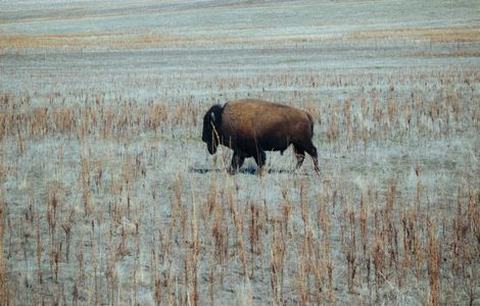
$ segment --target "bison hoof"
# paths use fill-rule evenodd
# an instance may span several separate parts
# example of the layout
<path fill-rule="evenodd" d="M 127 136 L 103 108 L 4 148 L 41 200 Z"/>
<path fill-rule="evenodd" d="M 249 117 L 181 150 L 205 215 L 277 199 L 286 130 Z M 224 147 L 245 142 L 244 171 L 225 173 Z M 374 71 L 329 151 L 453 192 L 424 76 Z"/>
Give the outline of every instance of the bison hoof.
<path fill-rule="evenodd" d="M 258 167 L 256 170 L 256 175 L 260 176 L 260 177 L 264 176 L 266 172 L 264 168 L 262 167 Z"/>

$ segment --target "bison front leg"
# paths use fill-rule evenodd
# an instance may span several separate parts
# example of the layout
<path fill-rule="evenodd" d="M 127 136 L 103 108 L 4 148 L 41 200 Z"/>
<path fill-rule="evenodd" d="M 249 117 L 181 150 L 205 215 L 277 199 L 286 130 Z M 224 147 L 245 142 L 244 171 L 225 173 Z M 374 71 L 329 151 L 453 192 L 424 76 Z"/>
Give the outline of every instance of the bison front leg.
<path fill-rule="evenodd" d="M 240 169 L 244 162 L 245 158 L 245 156 L 240 152 L 234 151 L 234 152 L 229 170 L 230 175 L 231 174 L 234 174 Z"/>
<path fill-rule="evenodd" d="M 257 164 L 257 173 L 261 175 L 263 174 L 263 166 L 265 165 L 266 161 L 266 155 L 264 151 L 258 148 L 257 153 L 254 157 Z"/>

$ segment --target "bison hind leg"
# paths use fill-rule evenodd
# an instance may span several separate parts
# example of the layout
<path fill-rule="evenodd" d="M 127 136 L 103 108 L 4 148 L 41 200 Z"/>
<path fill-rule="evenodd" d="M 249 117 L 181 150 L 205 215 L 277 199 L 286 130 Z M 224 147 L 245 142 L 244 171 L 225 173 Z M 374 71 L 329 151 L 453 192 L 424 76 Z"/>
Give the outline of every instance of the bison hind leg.
<path fill-rule="evenodd" d="M 314 168 L 317 173 L 319 173 L 318 159 L 317 150 L 313 144 L 310 139 L 307 143 L 299 144 L 294 144 L 294 148 L 297 159 L 297 169 L 301 166 L 304 160 L 305 156 L 305 152 L 307 152 L 312 158 L 314 164 Z"/>
<path fill-rule="evenodd" d="M 314 164 L 314 168 L 317 173 L 319 173 L 320 172 L 318 164 L 318 156 L 316 147 L 315 147 L 311 141 L 310 140 L 305 149 L 305 150 L 312 158 Z"/>
<path fill-rule="evenodd" d="M 303 162 L 305 158 L 305 153 L 304 149 L 299 146 L 295 145 L 294 144 L 294 149 L 295 155 L 297 159 L 297 162 L 296 169 L 300 168 L 303 163 Z"/>

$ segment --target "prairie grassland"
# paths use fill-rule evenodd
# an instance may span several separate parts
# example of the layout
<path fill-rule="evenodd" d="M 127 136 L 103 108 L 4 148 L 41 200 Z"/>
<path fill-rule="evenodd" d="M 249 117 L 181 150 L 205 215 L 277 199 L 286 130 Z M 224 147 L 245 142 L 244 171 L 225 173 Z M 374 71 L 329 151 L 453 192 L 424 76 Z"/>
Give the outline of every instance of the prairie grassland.
<path fill-rule="evenodd" d="M 144 305 L 293 304 L 477 304 L 480 300 L 480 70 L 477 7 L 466 0 L 452 8 L 447 0 L 430 5 L 409 3 L 391 20 L 378 12 L 389 12 L 394 4 L 387 1 L 323 3 L 304 1 L 276 3 L 185 2 L 181 5 L 166 1 L 125 3 L 119 6 L 78 2 L 74 8 L 61 1 L 59 11 L 42 2 L 37 10 L 7 8 L 0 22 L 0 74 L 0 237 L 0 300 L 2 304 Z M 294 172 L 294 154 L 267 153 L 267 174 L 256 176 L 254 162 L 249 159 L 240 173 L 232 177 L 225 172 L 232 153 L 224 148 L 212 158 L 201 140 L 202 116 L 211 104 L 251 96 L 288 104 L 307 110 L 315 120 L 314 142 L 319 151 L 321 174 L 316 176 L 308 157 L 300 171 Z M 349 26 L 337 18 L 339 13 L 351 14 Z M 146 31 L 128 31 L 122 20 Z M 316 14 L 325 18 L 320 26 Z M 115 32 L 104 31 L 113 24 Z"/>

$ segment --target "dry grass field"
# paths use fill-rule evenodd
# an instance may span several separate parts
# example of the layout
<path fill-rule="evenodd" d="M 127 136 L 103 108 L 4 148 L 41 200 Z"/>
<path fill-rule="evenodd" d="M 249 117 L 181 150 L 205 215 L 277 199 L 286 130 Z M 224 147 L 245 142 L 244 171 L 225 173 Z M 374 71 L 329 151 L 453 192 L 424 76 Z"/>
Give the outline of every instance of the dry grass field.
<path fill-rule="evenodd" d="M 0 1 L 0 305 L 294 305 L 343 304 L 366 305 L 480 305 L 480 5 L 475 1 L 194 1 L 28 1 Z M 318 149 L 321 174 L 317 176 L 308 157 L 300 171 L 293 171 L 296 162 L 291 148 L 283 154 L 267 152 L 266 174 L 256 176 L 254 160 L 249 160 L 237 175 L 226 174 L 232 152 L 226 148 L 211 157 L 201 140 L 202 116 L 212 104 L 251 96 L 292 105 L 308 111 L 315 120 L 314 142 Z"/>

